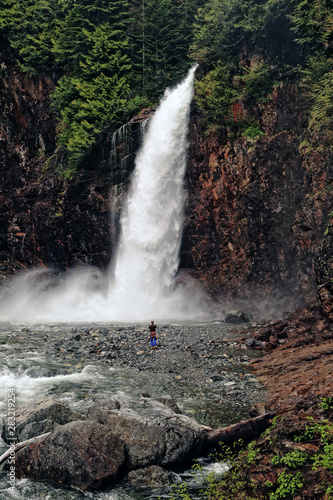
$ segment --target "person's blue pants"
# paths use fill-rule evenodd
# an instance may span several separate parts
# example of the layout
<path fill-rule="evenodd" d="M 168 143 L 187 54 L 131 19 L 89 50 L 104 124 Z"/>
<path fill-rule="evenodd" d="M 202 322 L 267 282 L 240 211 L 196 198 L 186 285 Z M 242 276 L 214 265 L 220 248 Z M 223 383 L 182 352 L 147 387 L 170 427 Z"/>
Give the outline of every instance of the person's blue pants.
<path fill-rule="evenodd" d="M 151 337 L 151 347 L 157 346 L 156 345 L 156 337 Z"/>

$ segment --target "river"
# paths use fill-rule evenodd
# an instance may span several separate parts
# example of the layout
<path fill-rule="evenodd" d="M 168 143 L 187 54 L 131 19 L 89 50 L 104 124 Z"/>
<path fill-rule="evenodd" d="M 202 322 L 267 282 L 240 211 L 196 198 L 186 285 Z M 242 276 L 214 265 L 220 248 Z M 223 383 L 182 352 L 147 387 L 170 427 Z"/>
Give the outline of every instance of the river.
<path fill-rule="evenodd" d="M 135 396 L 147 391 L 152 397 L 167 394 L 171 395 L 184 413 L 209 426 L 227 425 L 248 416 L 250 405 L 265 398 L 263 389 L 247 369 L 247 364 L 251 356 L 260 355 L 255 351 L 242 351 L 230 340 L 238 336 L 234 328 L 220 322 L 210 323 L 193 323 L 189 322 L 159 325 L 158 332 L 158 351 L 150 351 L 145 324 L 112 324 L 108 323 L 90 324 L 18 324 L 5 322 L 0 325 L 1 361 L 0 384 L 0 410 L 1 418 L 6 414 L 8 390 L 14 389 L 17 406 L 42 396 L 51 395 L 83 414 L 94 401 L 107 398 L 120 391 Z M 170 491 L 135 491 L 124 484 L 104 491 L 83 493 L 25 480 L 16 480 L 15 492 L 10 491 L 6 472 L 1 471 L 0 499 L 64 499 L 93 498 L 97 500 L 119 500 L 149 498 L 170 498 Z M 203 458 L 204 470 L 210 471 L 213 467 L 222 473 L 223 466 L 213 464 Z M 115 351 L 102 345 L 102 338 L 108 346 L 121 347 Z M 183 477 L 188 481 L 189 471 L 183 471 Z M 2 452 L 8 446 L 2 441 Z"/>

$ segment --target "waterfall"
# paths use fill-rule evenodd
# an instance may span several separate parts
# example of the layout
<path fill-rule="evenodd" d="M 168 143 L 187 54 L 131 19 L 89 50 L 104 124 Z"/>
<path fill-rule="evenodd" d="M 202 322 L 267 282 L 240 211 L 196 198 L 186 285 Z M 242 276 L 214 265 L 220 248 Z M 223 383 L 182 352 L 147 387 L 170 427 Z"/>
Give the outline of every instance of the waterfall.
<path fill-rule="evenodd" d="M 193 98 L 194 66 L 183 82 L 173 89 L 167 90 L 155 114 L 147 126 L 142 146 L 137 154 L 132 182 L 122 214 L 120 239 L 115 259 L 106 275 L 96 270 L 83 270 L 74 272 L 55 288 L 36 291 L 36 271 L 32 274 L 34 286 L 30 292 L 27 286 L 29 279 L 25 276 L 25 286 L 20 279 L 16 290 L 0 309 L 0 315 L 8 319 L 58 321 L 148 320 L 154 316 L 157 320 L 190 319 L 200 311 L 201 293 L 196 294 L 192 284 L 189 292 L 185 285 L 174 287 L 174 279 L 178 269 L 183 219 L 183 207 L 185 196 L 183 182 L 186 166 L 190 104 Z"/>
<path fill-rule="evenodd" d="M 160 105 L 148 126 L 143 144 L 137 156 L 135 170 L 130 191 L 121 221 L 122 232 L 113 276 L 115 280 L 114 287 L 111 279 L 112 292 L 117 298 L 117 302 L 123 303 L 132 309 L 133 307 L 152 312 L 159 302 L 171 294 L 175 275 L 178 268 L 183 218 L 183 207 L 185 196 L 183 185 L 183 180 L 186 168 L 187 141 L 190 104 L 192 99 L 195 68 L 192 68 L 184 81 L 172 91 L 167 91 Z"/>

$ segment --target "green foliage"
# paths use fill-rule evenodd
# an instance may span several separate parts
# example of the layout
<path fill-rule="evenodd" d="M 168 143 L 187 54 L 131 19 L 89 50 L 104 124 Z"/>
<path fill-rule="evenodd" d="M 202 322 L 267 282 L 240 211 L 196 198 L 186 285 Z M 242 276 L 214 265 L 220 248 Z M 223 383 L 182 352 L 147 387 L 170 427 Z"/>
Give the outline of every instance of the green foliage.
<path fill-rule="evenodd" d="M 233 70 L 232 66 L 223 65 L 219 62 L 217 66 L 200 80 L 195 83 L 195 100 L 199 107 L 201 108 L 208 123 L 217 122 L 223 123 L 230 118 L 230 105 L 236 97 L 237 93 L 236 89 L 233 86 L 232 80 Z"/>
<path fill-rule="evenodd" d="M 325 411 L 333 408 L 333 398 L 321 398 L 321 402 L 319 405 L 319 406 L 321 409 L 321 410 Z M 331 217 L 332 219 L 333 213 L 332 211 L 329 215 L 330 219 Z"/>
<path fill-rule="evenodd" d="M 23 0 L 19 2 L 18 0 L 2 0 L 0 12 L 0 32 L 3 32 L 8 38 L 13 48 L 17 50 L 19 61 L 23 69 L 32 73 L 53 69 L 55 68 L 55 58 L 53 53 L 54 33 L 62 17 L 58 2 L 57 0 Z"/>
<path fill-rule="evenodd" d="M 243 135 L 251 140 L 255 140 L 260 137 L 266 134 L 257 126 L 252 126 L 251 124 L 251 126 L 245 129 L 243 133 Z"/>
<path fill-rule="evenodd" d="M 65 145 L 69 153 L 69 159 L 70 167 L 75 167 L 94 143 L 98 135 L 110 124 L 118 125 L 120 113 L 127 109 L 130 96 L 129 74 L 131 67 L 126 51 L 127 41 L 120 40 L 119 31 L 114 29 L 108 24 L 101 24 L 92 33 L 84 29 L 82 33 L 87 49 L 87 53 L 80 62 L 78 74 L 72 77 L 63 77 L 59 82 L 53 96 L 53 102 L 61 117 L 58 129 L 59 143 Z"/>
<path fill-rule="evenodd" d="M 333 498 L 333 485 L 330 486 L 329 485 L 325 492 L 326 496 L 327 494 L 328 496 L 327 500 L 332 500 Z"/>
<path fill-rule="evenodd" d="M 333 425 L 330 421 L 325 419 L 321 421 L 314 422 L 313 417 L 307 417 L 310 422 L 306 427 L 305 432 L 301 435 L 295 437 L 295 441 L 298 442 L 309 440 L 319 440 L 322 445 L 329 444 L 333 439 Z"/>
<path fill-rule="evenodd" d="M 37 74 L 43 71 L 51 71 L 61 77 L 52 100 L 59 117 L 59 143 L 67 150 L 71 170 L 75 168 L 105 129 L 120 124 L 143 105 L 155 102 L 167 85 L 172 85 L 184 75 L 193 59 L 199 63 L 195 98 L 207 128 L 227 126 L 230 138 L 242 135 L 254 140 L 264 133 L 260 121 L 260 107 L 277 83 L 302 78 L 303 89 L 311 100 L 310 126 L 332 131 L 333 123 L 333 17 L 331 0 L 133 0 L 74 0 L 0 0 L 0 37 L 9 41 L 23 70 Z M 250 123 L 247 116 L 237 116 L 234 110 L 238 107 L 255 106 L 257 123 Z"/>
<path fill-rule="evenodd" d="M 231 59 L 234 54 L 236 54 L 240 47 L 243 39 L 243 31 L 240 24 L 245 17 L 249 7 L 247 3 L 252 5 L 253 1 L 247 2 L 244 0 L 227 0 L 223 2 L 217 0 L 211 0 L 206 3 L 204 7 L 199 9 L 194 28 L 194 38 L 191 50 L 192 57 L 198 62 L 210 65 L 218 60 L 226 61 Z"/>
<path fill-rule="evenodd" d="M 333 63 L 332 59 L 328 59 L 323 53 L 318 52 L 309 58 L 308 66 L 302 72 L 303 78 L 301 84 L 312 103 L 310 110 L 310 126 L 316 128 L 324 127 L 328 128 L 332 128 L 333 122 L 333 94 L 332 90 L 333 76 Z"/>
<path fill-rule="evenodd" d="M 237 61 L 241 52 L 250 56 L 256 52 L 272 59 L 283 60 L 287 62 L 290 53 L 297 52 L 297 47 L 293 40 L 292 33 L 290 29 L 288 16 L 292 11 L 292 4 L 286 0 L 275 1 L 249 0 L 226 0 L 222 2 L 218 0 L 208 0 L 204 7 L 199 9 L 194 28 L 194 37 L 191 49 L 192 57 L 200 63 L 212 66 L 217 60 L 230 61 Z"/>
<path fill-rule="evenodd" d="M 257 63 L 252 65 L 249 69 L 245 67 L 242 67 L 243 73 L 237 77 L 238 82 L 241 88 L 240 98 L 249 98 L 259 102 L 266 97 L 268 93 L 272 91 L 273 85 L 274 83 L 271 70 L 269 65 L 263 61 L 258 61 Z"/>
<path fill-rule="evenodd" d="M 291 498 L 297 490 L 303 487 L 303 478 L 302 473 L 298 472 L 294 475 L 283 471 L 278 477 L 277 482 L 278 486 L 275 492 L 269 494 L 269 500 L 278 500 L 286 498 Z"/>
<path fill-rule="evenodd" d="M 316 453 L 314 457 L 311 458 L 314 460 L 313 470 L 317 470 L 320 466 L 326 468 L 332 472 L 333 472 L 333 444 L 326 444 L 323 448 L 322 452 L 317 454 Z"/>
<path fill-rule="evenodd" d="M 194 19 L 184 4 L 168 0 L 144 0 L 137 8 L 136 14 L 137 20 L 131 27 L 132 60 L 134 72 L 133 76 L 135 85 L 146 95 L 155 98 L 168 86 L 172 84 L 184 74 L 184 69 L 190 65 L 187 58 L 188 42 L 188 35 L 184 39 L 184 32 L 188 31 L 188 23 Z"/>
<path fill-rule="evenodd" d="M 323 125 L 331 129 L 333 125 L 333 70 L 324 75 L 316 84 L 313 84 L 312 88 L 311 95 L 313 99 L 313 105 L 311 111 L 311 125 L 316 126 Z"/>
<path fill-rule="evenodd" d="M 333 48 L 333 16 L 331 0 L 308 0 L 296 1 L 294 0 L 295 7 L 290 17 L 293 24 L 293 28 L 297 37 L 297 41 L 303 44 L 307 44 L 308 48 L 316 50 L 323 48 L 330 52 Z"/>
<path fill-rule="evenodd" d="M 275 456 L 272 459 L 272 464 L 275 465 L 281 464 L 293 469 L 295 469 L 302 466 L 308 461 L 308 457 L 306 453 L 304 451 L 298 450 L 297 449 L 293 451 L 289 453 L 288 453 L 281 457 Z"/>
<path fill-rule="evenodd" d="M 7 38 L 15 51 L 22 69 L 37 74 L 43 71 L 56 71 L 58 75 L 62 75 L 55 90 L 52 101 L 59 117 L 58 132 L 59 143 L 68 151 L 69 166 L 65 173 L 70 176 L 87 152 L 94 144 L 99 135 L 107 128 L 116 126 L 128 119 L 130 114 L 158 98 L 166 86 L 173 84 L 184 75 L 190 64 L 187 54 L 196 9 L 205 0 L 188 0 L 184 2 L 169 0 L 112 0 L 76 0 L 72 3 L 65 0 L 0 0 L 0 36 Z"/>
<path fill-rule="evenodd" d="M 255 442 L 250 442 L 247 449 L 247 464 L 249 464 L 249 465 L 254 463 L 256 458 L 260 452 L 259 448 L 255 448 Z"/>

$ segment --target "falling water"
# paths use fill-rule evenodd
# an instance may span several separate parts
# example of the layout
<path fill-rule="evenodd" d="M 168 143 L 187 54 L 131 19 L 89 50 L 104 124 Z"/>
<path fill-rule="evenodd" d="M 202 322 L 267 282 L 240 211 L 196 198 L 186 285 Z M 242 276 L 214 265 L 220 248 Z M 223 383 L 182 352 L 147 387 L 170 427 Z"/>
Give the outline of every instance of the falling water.
<path fill-rule="evenodd" d="M 36 286 L 35 274 L 29 273 L 24 277 L 25 286 L 21 278 L 11 298 L 6 300 L 0 309 L 0 315 L 10 319 L 51 321 L 144 320 L 154 316 L 165 319 L 190 319 L 200 311 L 199 304 L 203 296 L 193 293 L 193 285 L 190 296 L 185 286 L 174 287 L 174 279 L 178 268 L 183 219 L 183 207 L 185 196 L 183 181 L 185 171 L 188 142 L 188 129 L 190 106 L 193 97 L 194 66 L 184 81 L 172 90 L 167 90 L 159 107 L 148 125 L 142 146 L 136 157 L 136 164 L 132 183 L 122 215 L 120 240 L 115 260 L 106 276 L 96 270 L 84 270 L 74 272 L 55 288 L 39 291 Z M 35 282 L 33 288 L 28 291 L 31 281 Z"/>
<path fill-rule="evenodd" d="M 112 291 L 120 302 L 128 307 L 153 313 L 158 304 L 172 294 L 174 278 L 179 265 L 179 254 L 182 230 L 184 197 L 183 180 L 186 167 L 187 139 L 190 103 L 192 99 L 193 80 L 195 68 L 193 68 L 184 82 L 171 92 L 167 92 L 150 124 L 141 149 L 136 160 L 136 168 L 131 189 L 121 221 L 122 231 L 114 273 L 115 286 Z"/>

